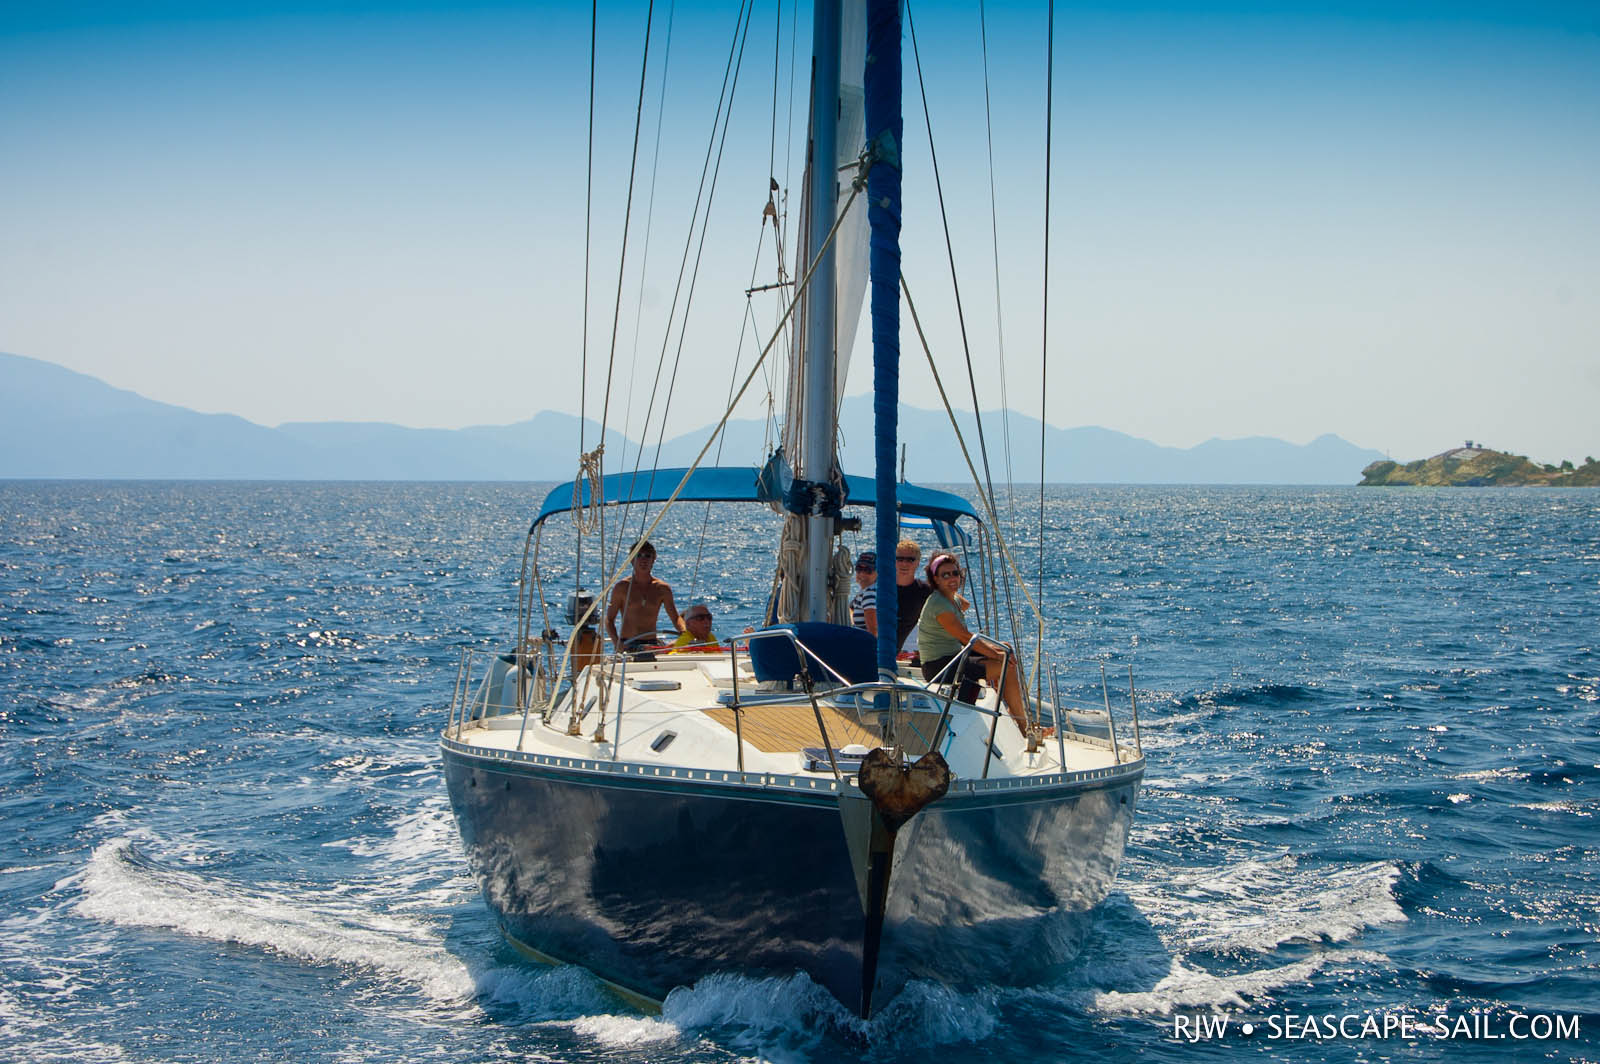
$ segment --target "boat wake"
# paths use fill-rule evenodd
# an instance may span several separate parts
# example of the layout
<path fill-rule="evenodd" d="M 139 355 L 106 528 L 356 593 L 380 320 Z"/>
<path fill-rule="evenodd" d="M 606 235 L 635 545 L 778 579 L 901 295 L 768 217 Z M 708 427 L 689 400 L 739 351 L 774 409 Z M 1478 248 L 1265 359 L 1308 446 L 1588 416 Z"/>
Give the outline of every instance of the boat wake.
<path fill-rule="evenodd" d="M 168 865 L 149 856 L 131 834 L 98 845 L 83 871 L 57 885 L 78 891 L 73 908 L 78 916 L 121 927 L 162 929 L 206 940 L 249 948 L 309 965 L 335 968 L 372 981 L 374 986 L 357 994 L 382 996 L 386 1008 L 429 1022 L 455 1019 L 481 1023 L 486 1016 L 507 1027 L 571 1017 L 600 1017 L 619 1003 L 590 973 L 575 967 L 545 968 L 520 962 L 472 964 L 451 952 L 438 925 L 377 909 L 381 903 L 347 887 L 309 893 L 305 885 L 235 882 Z M 437 811 L 403 820 L 395 845 L 407 852 L 434 839 Z M 422 997 L 420 1006 L 409 1006 L 396 993 L 396 983 Z M 418 903 L 404 889 L 390 909 L 401 910 Z M 424 893 L 435 896 L 449 888 Z"/>
<path fill-rule="evenodd" d="M 1394 891 L 1402 870 L 1390 862 L 1377 862 L 1309 871 L 1291 854 L 1272 859 L 1232 861 L 1220 867 L 1186 871 L 1166 868 L 1161 875 L 1131 878 L 1125 889 L 1131 899 L 1173 951 L 1242 955 L 1268 952 L 1287 943 L 1348 942 L 1365 928 L 1407 920 Z"/>
<path fill-rule="evenodd" d="M 590 1015 L 559 1024 L 610 1050 L 637 1049 L 655 1044 L 684 1046 L 702 1040 L 770 1061 L 811 1060 L 831 1055 L 838 1046 L 872 1046 L 874 1055 L 963 1043 L 980 1042 L 994 1034 L 1000 1022 L 999 995 L 992 989 L 965 992 L 926 982 L 912 982 L 870 1020 L 862 1020 L 801 972 L 785 978 L 761 978 L 721 972 L 669 993 L 659 1018 L 633 1015 Z"/>
<path fill-rule="evenodd" d="M 1367 929 L 1408 920 L 1395 894 L 1402 870 L 1386 861 L 1310 873 L 1291 855 L 1271 859 L 1235 861 L 1215 868 L 1129 876 L 1124 894 L 1114 896 L 1103 906 L 1082 956 L 1096 959 L 1080 968 L 1061 989 L 1063 998 L 1079 1009 L 1104 1016 L 1164 1016 L 1178 1010 L 1241 1007 L 1328 972 L 1366 970 L 1389 962 L 1382 952 L 1346 947 Z"/>
<path fill-rule="evenodd" d="M 1319 974 L 1330 972 L 1355 972 L 1386 963 L 1387 957 L 1379 952 L 1356 950 L 1325 950 L 1301 960 L 1279 965 L 1226 974 L 1215 973 L 1187 966 L 1181 957 L 1173 957 L 1166 973 L 1147 991 L 1106 990 L 1093 993 L 1080 1003 L 1088 1010 L 1107 1017 L 1126 1016 L 1166 1017 L 1177 1011 L 1243 1007 L 1259 1002 L 1281 987 L 1306 983 Z"/>
<path fill-rule="evenodd" d="M 459 1003 L 474 999 L 480 988 L 464 964 L 445 949 L 435 928 L 403 917 L 384 916 L 332 892 L 311 902 L 292 887 L 267 884 L 241 885 L 158 864 L 125 836 L 99 845 L 75 883 L 81 893 L 74 908 L 80 916 L 125 927 L 161 928 L 215 941 L 265 950 L 309 964 L 341 966 L 407 981 L 437 1003 Z"/>
<path fill-rule="evenodd" d="M 28 1061 L 72 1061 L 78 1064 L 121 1064 L 131 1058 L 121 1046 L 93 1039 L 80 1033 L 74 1025 L 63 1024 L 55 1018 L 31 1008 L 5 987 L 0 986 L 0 1055 L 9 1060 Z"/>
<path fill-rule="evenodd" d="M 1369 970 L 1388 962 L 1382 953 L 1347 946 L 1367 928 L 1407 919 L 1394 893 L 1402 871 L 1392 864 L 1377 862 L 1310 875 L 1293 856 L 1233 862 L 1218 868 L 1133 877 L 1100 908 L 1080 961 L 1055 982 L 1027 987 L 990 986 L 966 991 L 914 981 L 869 1020 L 860 1019 L 802 973 L 779 979 L 716 973 L 669 995 L 658 1018 L 627 1010 L 583 969 L 489 963 L 477 970 L 447 948 L 440 926 L 376 908 L 352 891 L 310 893 L 304 885 L 234 882 L 154 860 L 128 835 L 97 846 L 83 871 L 61 884 L 78 892 L 73 907 L 78 916 L 123 927 L 163 929 L 348 972 L 354 979 L 373 980 L 387 1007 L 412 1012 L 396 999 L 397 982 L 423 997 L 417 1019 L 563 1028 L 578 1040 L 609 1051 L 682 1052 L 702 1043 L 774 1060 L 814 1059 L 841 1045 L 870 1046 L 874 1054 L 986 1041 L 996 1036 L 1013 1008 L 1067 1010 L 1098 1019 L 1153 1019 L 1184 1010 L 1251 1007 L 1286 988 L 1339 973 Z M 396 833 L 400 850 L 412 850 L 436 836 L 436 811 L 429 810 Z"/>

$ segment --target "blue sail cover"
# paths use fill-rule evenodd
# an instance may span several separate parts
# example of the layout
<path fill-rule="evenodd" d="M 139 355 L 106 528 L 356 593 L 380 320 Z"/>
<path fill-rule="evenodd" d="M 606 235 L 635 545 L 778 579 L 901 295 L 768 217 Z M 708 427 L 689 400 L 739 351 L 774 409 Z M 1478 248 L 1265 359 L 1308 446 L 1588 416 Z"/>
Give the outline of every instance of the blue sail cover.
<path fill-rule="evenodd" d="M 678 497 L 679 501 L 754 502 L 768 501 L 759 484 L 759 471 L 753 467 L 696 467 Z M 685 467 L 649 471 L 613 473 L 604 477 L 601 484 L 602 505 L 615 505 L 665 501 L 671 496 L 688 471 Z M 929 519 L 936 524 L 952 525 L 962 517 L 981 520 L 969 501 L 951 492 L 905 484 L 898 485 L 898 509 L 902 515 Z M 574 482 L 567 482 L 550 491 L 533 523 L 534 528 L 552 516 L 574 510 Z M 845 506 L 875 506 L 875 481 L 865 477 L 846 475 L 845 480 Z M 577 507 L 591 504 L 590 483 L 585 479 L 578 482 Z"/>
<path fill-rule="evenodd" d="M 898 0 L 869 0 L 867 7 L 866 58 L 864 77 L 865 126 L 872 164 L 867 176 L 867 189 L 870 248 L 869 259 L 874 378 L 875 506 L 881 511 L 895 509 L 898 485 L 895 480 L 898 400 L 901 195 L 901 146 L 904 140 L 901 102 L 901 17 Z M 885 595 L 878 600 L 877 662 L 881 671 L 891 678 L 896 674 L 898 596 Z M 895 554 L 898 524 L 879 520 L 875 533 L 880 574 Z"/>

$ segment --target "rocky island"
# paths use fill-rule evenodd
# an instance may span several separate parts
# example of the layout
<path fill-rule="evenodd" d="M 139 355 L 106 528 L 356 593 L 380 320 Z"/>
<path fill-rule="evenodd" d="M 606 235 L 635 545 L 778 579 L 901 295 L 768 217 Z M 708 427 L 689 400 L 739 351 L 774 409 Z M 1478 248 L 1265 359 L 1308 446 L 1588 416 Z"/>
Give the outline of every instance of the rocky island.
<path fill-rule="evenodd" d="M 1490 449 L 1470 441 L 1463 447 L 1455 448 L 1429 458 L 1404 464 L 1388 461 L 1374 462 L 1365 468 L 1360 486 L 1600 486 L 1600 465 L 1591 455 L 1581 467 L 1564 460 L 1559 466 L 1537 464 L 1526 457 Z"/>

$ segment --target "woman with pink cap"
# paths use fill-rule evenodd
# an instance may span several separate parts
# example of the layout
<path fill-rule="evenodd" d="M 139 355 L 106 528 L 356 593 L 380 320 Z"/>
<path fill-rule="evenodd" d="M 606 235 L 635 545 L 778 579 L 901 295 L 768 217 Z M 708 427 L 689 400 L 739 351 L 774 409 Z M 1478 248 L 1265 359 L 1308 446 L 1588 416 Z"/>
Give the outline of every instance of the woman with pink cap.
<path fill-rule="evenodd" d="M 979 679 L 1000 690 L 1004 703 L 1023 734 L 1028 735 L 1029 727 L 1022 690 L 1019 659 L 1006 645 L 981 636 L 975 639 L 961 618 L 968 602 L 961 594 L 964 574 L 959 562 L 952 554 L 940 553 L 931 558 L 926 570 L 932 591 L 922 609 L 918 626 L 918 638 L 921 654 L 921 669 L 925 679 L 933 679 L 951 663 L 971 641 L 972 648 L 962 668 L 963 676 L 946 675 L 943 679 L 949 682 L 960 682 L 964 691 Z M 962 701 L 973 701 L 963 692 Z M 1001 682 L 1002 669 L 1005 673 L 1003 688 Z"/>

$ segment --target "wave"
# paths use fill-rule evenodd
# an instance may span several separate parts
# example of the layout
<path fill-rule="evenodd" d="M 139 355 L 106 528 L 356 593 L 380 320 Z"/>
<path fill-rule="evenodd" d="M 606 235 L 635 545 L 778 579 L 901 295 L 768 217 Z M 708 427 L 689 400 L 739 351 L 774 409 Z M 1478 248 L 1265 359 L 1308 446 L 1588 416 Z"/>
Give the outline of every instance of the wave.
<path fill-rule="evenodd" d="M 1394 889 L 1402 874 L 1398 866 L 1384 861 L 1329 869 L 1302 869 L 1299 859 L 1286 855 L 1271 861 L 1247 860 L 1191 872 L 1169 869 L 1163 875 L 1125 882 L 1126 893 L 1171 949 L 1227 954 L 1264 953 L 1286 944 L 1349 941 L 1366 928 L 1408 920 Z"/>
<path fill-rule="evenodd" d="M 0 1056 L 13 1061 L 71 1061 L 75 1064 L 121 1064 L 131 1058 L 123 1047 L 83 1036 L 73 1024 L 63 1024 L 56 1018 L 34 1012 L 4 986 L 0 986 Z"/>
<path fill-rule="evenodd" d="M 840 1042 L 856 1048 L 871 1047 L 871 1056 L 894 1056 L 909 1050 L 983 1041 L 993 1035 L 1001 1023 L 1000 997 L 1009 992 L 996 988 L 961 990 L 915 980 L 868 1019 L 861 1019 L 801 972 L 787 977 L 756 977 L 721 972 L 669 993 L 658 1020 L 618 1016 L 586 1017 L 572 1024 L 576 1030 L 606 1045 L 621 1048 L 686 1037 L 699 1032 L 715 1032 L 716 1040 L 769 1060 L 814 1059 L 821 1050 L 828 1057 Z"/>
<path fill-rule="evenodd" d="M 1329 969 L 1352 971 L 1358 968 L 1388 963 L 1388 958 L 1380 952 L 1354 951 L 1328 951 L 1282 965 L 1227 974 L 1216 974 L 1186 966 L 1180 958 L 1173 958 L 1170 969 L 1156 985 L 1147 991 L 1127 991 L 1109 990 L 1092 993 L 1087 1004 L 1090 1009 L 1105 1016 L 1164 1016 L 1185 1009 L 1242 1008 L 1284 986 L 1304 983 Z"/>
<path fill-rule="evenodd" d="M 379 915 L 345 899 L 331 898 L 309 902 L 284 888 L 230 883 L 157 864 L 125 837 L 99 845 L 75 883 L 81 894 L 74 908 L 80 916 L 127 927 L 163 928 L 210 940 L 267 950 L 305 963 L 352 967 L 407 981 L 437 1003 L 460 1004 L 476 997 L 478 984 L 463 963 L 444 949 L 432 927 L 409 919 Z"/>
<path fill-rule="evenodd" d="M 1224 685 L 1209 690 L 1167 697 L 1163 700 L 1153 699 L 1148 695 L 1141 699 L 1141 727 L 1158 730 L 1171 725 L 1192 723 L 1222 711 L 1249 709 L 1279 710 L 1301 708 L 1326 702 L 1329 694 L 1315 686 L 1263 682 L 1258 684 Z M 1157 716 L 1157 706 L 1163 707 L 1165 712 Z"/>

